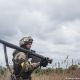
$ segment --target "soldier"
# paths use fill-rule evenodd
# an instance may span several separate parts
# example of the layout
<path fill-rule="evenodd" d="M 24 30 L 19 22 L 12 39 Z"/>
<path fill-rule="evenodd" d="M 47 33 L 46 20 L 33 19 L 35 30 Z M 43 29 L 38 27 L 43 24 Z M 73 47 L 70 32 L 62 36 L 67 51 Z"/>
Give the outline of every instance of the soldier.
<path fill-rule="evenodd" d="M 15 72 L 13 72 L 16 77 L 17 80 L 31 80 L 31 75 L 32 71 L 38 67 L 43 65 L 45 63 L 39 62 L 35 63 L 31 63 L 28 61 L 29 57 L 29 54 L 27 53 L 21 52 L 17 50 L 16 49 L 13 53 L 13 60 L 14 68 L 13 66 L 14 71 Z M 30 50 L 31 46 L 32 46 L 33 40 L 30 36 L 26 37 L 23 37 L 20 41 L 20 43 L 19 41 L 20 47 L 21 47 L 25 49 Z M 48 63 L 47 61 L 47 63 L 46 66 Z"/>

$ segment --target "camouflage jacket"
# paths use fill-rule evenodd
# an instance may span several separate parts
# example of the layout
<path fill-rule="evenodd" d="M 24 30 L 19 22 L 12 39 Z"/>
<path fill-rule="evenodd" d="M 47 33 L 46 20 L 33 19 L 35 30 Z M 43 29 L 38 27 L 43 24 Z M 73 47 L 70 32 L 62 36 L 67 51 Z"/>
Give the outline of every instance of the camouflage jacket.
<path fill-rule="evenodd" d="M 28 58 L 28 54 L 26 54 L 26 53 L 15 50 L 13 53 L 13 57 L 14 69 L 14 73 L 17 75 L 24 71 L 24 72 L 28 72 L 31 71 L 31 72 L 35 69 L 40 66 L 40 62 L 34 63 L 33 63 L 27 60 L 30 58 Z M 20 68 L 20 69 L 19 70 L 19 68 Z"/>

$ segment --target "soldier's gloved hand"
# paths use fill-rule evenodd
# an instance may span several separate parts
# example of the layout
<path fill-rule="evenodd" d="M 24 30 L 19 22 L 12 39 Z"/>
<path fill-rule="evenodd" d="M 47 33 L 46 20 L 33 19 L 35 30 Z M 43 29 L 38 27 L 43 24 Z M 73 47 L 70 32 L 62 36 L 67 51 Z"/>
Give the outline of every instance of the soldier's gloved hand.
<path fill-rule="evenodd" d="M 46 67 L 48 65 L 48 61 L 46 57 L 45 59 L 42 59 L 40 63 L 40 66 Z"/>

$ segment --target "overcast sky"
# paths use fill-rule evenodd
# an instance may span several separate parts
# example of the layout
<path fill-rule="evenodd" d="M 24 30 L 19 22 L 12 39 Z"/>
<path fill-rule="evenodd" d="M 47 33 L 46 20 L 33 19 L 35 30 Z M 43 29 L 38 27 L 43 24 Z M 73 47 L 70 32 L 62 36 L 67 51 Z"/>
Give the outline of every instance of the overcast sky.
<path fill-rule="evenodd" d="M 80 58 L 80 8 L 80 0 L 0 0 L 0 39 L 2 39 L 12 43 L 18 45 L 18 42 L 22 37 L 27 36 L 29 35 L 33 37 L 34 41 L 32 48 L 32 49 L 36 50 L 39 54 L 43 55 L 48 56 L 54 59 L 65 59 L 67 55 L 68 56 L 71 58 L 78 59 Z M 2 48 L 2 45 L 0 45 L 0 61 L 2 65 L 4 62 L 3 60 L 4 56 Z M 8 50 L 9 57 L 10 59 L 12 58 L 11 56 L 12 50 Z"/>

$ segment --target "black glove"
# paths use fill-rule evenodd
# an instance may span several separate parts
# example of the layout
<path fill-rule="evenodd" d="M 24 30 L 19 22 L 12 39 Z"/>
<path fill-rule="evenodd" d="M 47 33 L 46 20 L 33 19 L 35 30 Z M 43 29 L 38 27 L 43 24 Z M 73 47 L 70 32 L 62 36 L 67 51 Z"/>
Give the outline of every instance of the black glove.
<path fill-rule="evenodd" d="M 40 66 L 46 67 L 48 65 L 48 61 L 46 57 L 45 59 L 42 59 L 40 63 Z"/>

